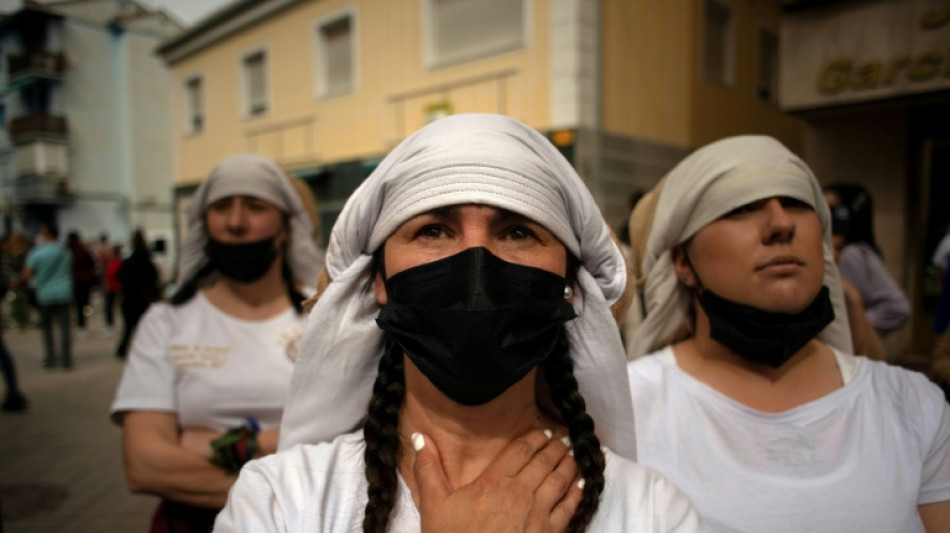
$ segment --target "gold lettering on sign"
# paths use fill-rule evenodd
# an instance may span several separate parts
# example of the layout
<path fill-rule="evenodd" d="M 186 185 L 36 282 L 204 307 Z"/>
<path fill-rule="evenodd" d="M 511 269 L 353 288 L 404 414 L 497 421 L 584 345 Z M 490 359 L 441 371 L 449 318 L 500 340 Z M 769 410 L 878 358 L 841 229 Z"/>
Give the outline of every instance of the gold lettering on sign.
<path fill-rule="evenodd" d="M 910 62 L 906 56 L 902 57 L 893 58 L 889 61 L 887 69 L 882 80 L 884 85 L 892 85 L 899 71 L 907 67 Z"/>
<path fill-rule="evenodd" d="M 943 54 L 936 51 L 930 51 L 915 57 L 908 70 L 908 76 L 911 80 L 920 82 L 927 81 L 937 76 L 943 61 Z"/>
<path fill-rule="evenodd" d="M 880 79 L 882 67 L 881 62 L 870 62 L 861 65 L 856 68 L 851 78 L 851 85 L 854 90 L 872 89 L 877 87 Z"/>
<path fill-rule="evenodd" d="M 852 66 L 851 60 L 846 59 L 841 59 L 827 63 L 819 75 L 818 85 L 818 89 L 821 94 L 830 95 L 836 95 L 842 92 L 847 86 Z"/>
<path fill-rule="evenodd" d="M 944 2 L 941 8 L 935 9 L 924 14 L 921 19 L 921 26 L 923 29 L 932 30 L 938 29 L 947 24 L 950 19 L 950 2 Z"/>

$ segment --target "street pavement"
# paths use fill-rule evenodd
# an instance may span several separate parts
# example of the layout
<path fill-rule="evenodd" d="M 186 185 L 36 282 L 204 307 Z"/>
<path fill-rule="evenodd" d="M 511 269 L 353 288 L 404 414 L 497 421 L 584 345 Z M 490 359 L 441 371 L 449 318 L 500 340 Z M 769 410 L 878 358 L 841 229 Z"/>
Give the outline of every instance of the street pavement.
<path fill-rule="evenodd" d="M 40 331 L 36 328 L 19 331 L 8 325 L 3 332 L 4 341 L 15 359 L 21 389 L 30 403 L 23 413 L 0 413 L 0 533 L 77 533 L 148 532 L 151 514 L 157 504 L 156 497 L 131 494 L 125 486 L 121 446 L 121 430 L 109 420 L 108 412 L 124 363 L 113 355 L 119 333 L 102 337 L 102 313 L 96 311 L 90 319 L 88 338 L 80 339 L 73 328 L 73 370 L 42 368 L 43 352 Z"/>

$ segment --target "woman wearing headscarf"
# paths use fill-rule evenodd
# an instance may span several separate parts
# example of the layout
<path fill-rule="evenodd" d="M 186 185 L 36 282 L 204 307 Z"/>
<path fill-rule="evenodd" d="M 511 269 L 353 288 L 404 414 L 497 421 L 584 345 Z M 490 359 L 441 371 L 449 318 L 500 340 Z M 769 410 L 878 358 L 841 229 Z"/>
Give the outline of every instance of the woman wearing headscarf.
<path fill-rule="evenodd" d="M 832 212 L 832 225 L 833 243 L 839 254 L 838 263 L 841 276 L 857 290 L 869 320 L 879 335 L 883 336 L 903 325 L 911 317 L 911 307 L 908 298 L 887 270 L 882 254 L 874 235 L 872 198 L 869 192 L 861 186 L 848 184 L 833 184 L 824 189 L 825 198 Z"/>
<path fill-rule="evenodd" d="M 332 231 L 325 272 L 330 280 L 310 314 L 282 426 L 281 453 L 247 464 L 216 524 L 216 531 L 522 531 L 526 529 L 616 531 L 704 530 L 686 499 L 662 478 L 618 456 L 634 454 L 631 414 L 618 329 L 610 308 L 625 292 L 627 267 L 589 192 L 570 165 L 542 135 L 514 119 L 493 115 L 457 115 L 434 122 L 403 141 L 348 200 Z"/>
<path fill-rule="evenodd" d="M 319 272 L 320 257 L 312 236 L 312 221 L 290 178 L 273 161 L 256 155 L 235 155 L 222 159 L 196 191 L 189 210 L 188 228 L 179 263 L 178 289 L 168 303 L 153 304 L 138 326 L 129 352 L 128 361 L 112 407 L 113 420 L 122 425 L 127 482 L 132 491 L 156 494 L 163 500 L 153 519 L 152 531 L 209 531 L 241 466 L 251 458 L 276 451 L 279 424 L 293 369 L 294 342 L 302 328 L 304 292 L 313 287 Z"/>
<path fill-rule="evenodd" d="M 628 366 L 633 402 L 639 462 L 659 471 L 684 490 L 713 530 L 724 532 L 950 532 L 950 411 L 940 391 L 922 375 L 851 354 L 851 345 L 838 272 L 834 264 L 829 211 L 817 182 L 806 164 L 771 137 L 740 136 L 713 143 L 688 156 L 665 177 L 642 260 L 647 315 L 634 340 L 633 356 L 641 356 Z"/>

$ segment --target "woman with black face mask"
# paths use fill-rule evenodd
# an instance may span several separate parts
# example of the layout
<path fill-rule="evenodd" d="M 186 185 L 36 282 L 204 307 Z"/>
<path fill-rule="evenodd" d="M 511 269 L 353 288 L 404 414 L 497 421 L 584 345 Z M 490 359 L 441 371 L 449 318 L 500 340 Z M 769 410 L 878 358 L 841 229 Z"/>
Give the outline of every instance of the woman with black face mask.
<path fill-rule="evenodd" d="M 628 365 L 639 462 L 658 470 L 685 491 L 714 531 L 726 532 L 950 532 L 950 411 L 940 390 L 922 375 L 853 355 L 838 271 L 834 263 L 829 210 L 818 183 L 805 163 L 770 137 L 744 136 L 722 140 L 697 150 L 673 169 L 651 197 L 655 214 L 631 234 L 648 234 L 641 265 L 646 316 L 629 350 L 636 359 Z"/>
<path fill-rule="evenodd" d="M 610 308 L 623 299 L 627 278 L 623 257 L 589 192 L 569 164 L 542 135 L 514 119 L 495 115 L 458 115 L 435 121 L 401 143 L 348 200 L 331 233 L 324 287 L 309 318 L 281 431 L 281 452 L 246 466 L 216 524 L 216 531 L 654 531 L 705 531 L 688 501 L 664 479 L 621 457 L 634 455 L 631 414 L 618 327 Z"/>
<path fill-rule="evenodd" d="M 177 291 L 168 302 L 152 305 L 138 326 L 128 353 L 128 361 L 112 407 L 112 420 L 122 425 L 127 480 L 131 491 L 159 495 L 163 501 L 153 518 L 152 532 L 209 531 L 240 468 L 250 459 L 276 451 L 279 424 L 293 369 L 296 339 L 302 329 L 304 291 L 312 291 L 319 271 L 320 257 L 314 241 L 314 219 L 299 187 L 274 162 L 256 155 L 235 155 L 222 159 L 194 194 L 188 218 L 188 232 L 181 250 Z"/>

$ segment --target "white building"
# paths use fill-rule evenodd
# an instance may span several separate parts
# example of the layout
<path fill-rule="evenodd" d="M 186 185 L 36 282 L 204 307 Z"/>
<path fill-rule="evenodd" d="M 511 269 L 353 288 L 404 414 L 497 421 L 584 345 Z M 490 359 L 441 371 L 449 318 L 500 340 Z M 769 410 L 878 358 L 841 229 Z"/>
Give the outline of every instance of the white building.
<path fill-rule="evenodd" d="M 6 130 L 0 136 L 0 204 L 3 208 L 3 233 L 20 230 L 32 235 L 40 221 L 54 222 L 63 233 L 77 229 L 87 242 L 106 232 L 112 242 L 126 243 L 133 229 L 143 227 L 149 240 L 160 249 L 155 260 L 166 264 L 163 273 L 168 276 L 174 235 L 171 205 L 173 161 L 171 126 L 171 75 L 154 51 L 159 42 L 183 30 L 180 24 L 163 12 L 149 9 L 134 0 L 69 0 L 42 4 L 28 2 L 0 22 L 0 84 L 3 88 L 1 109 Z"/>

